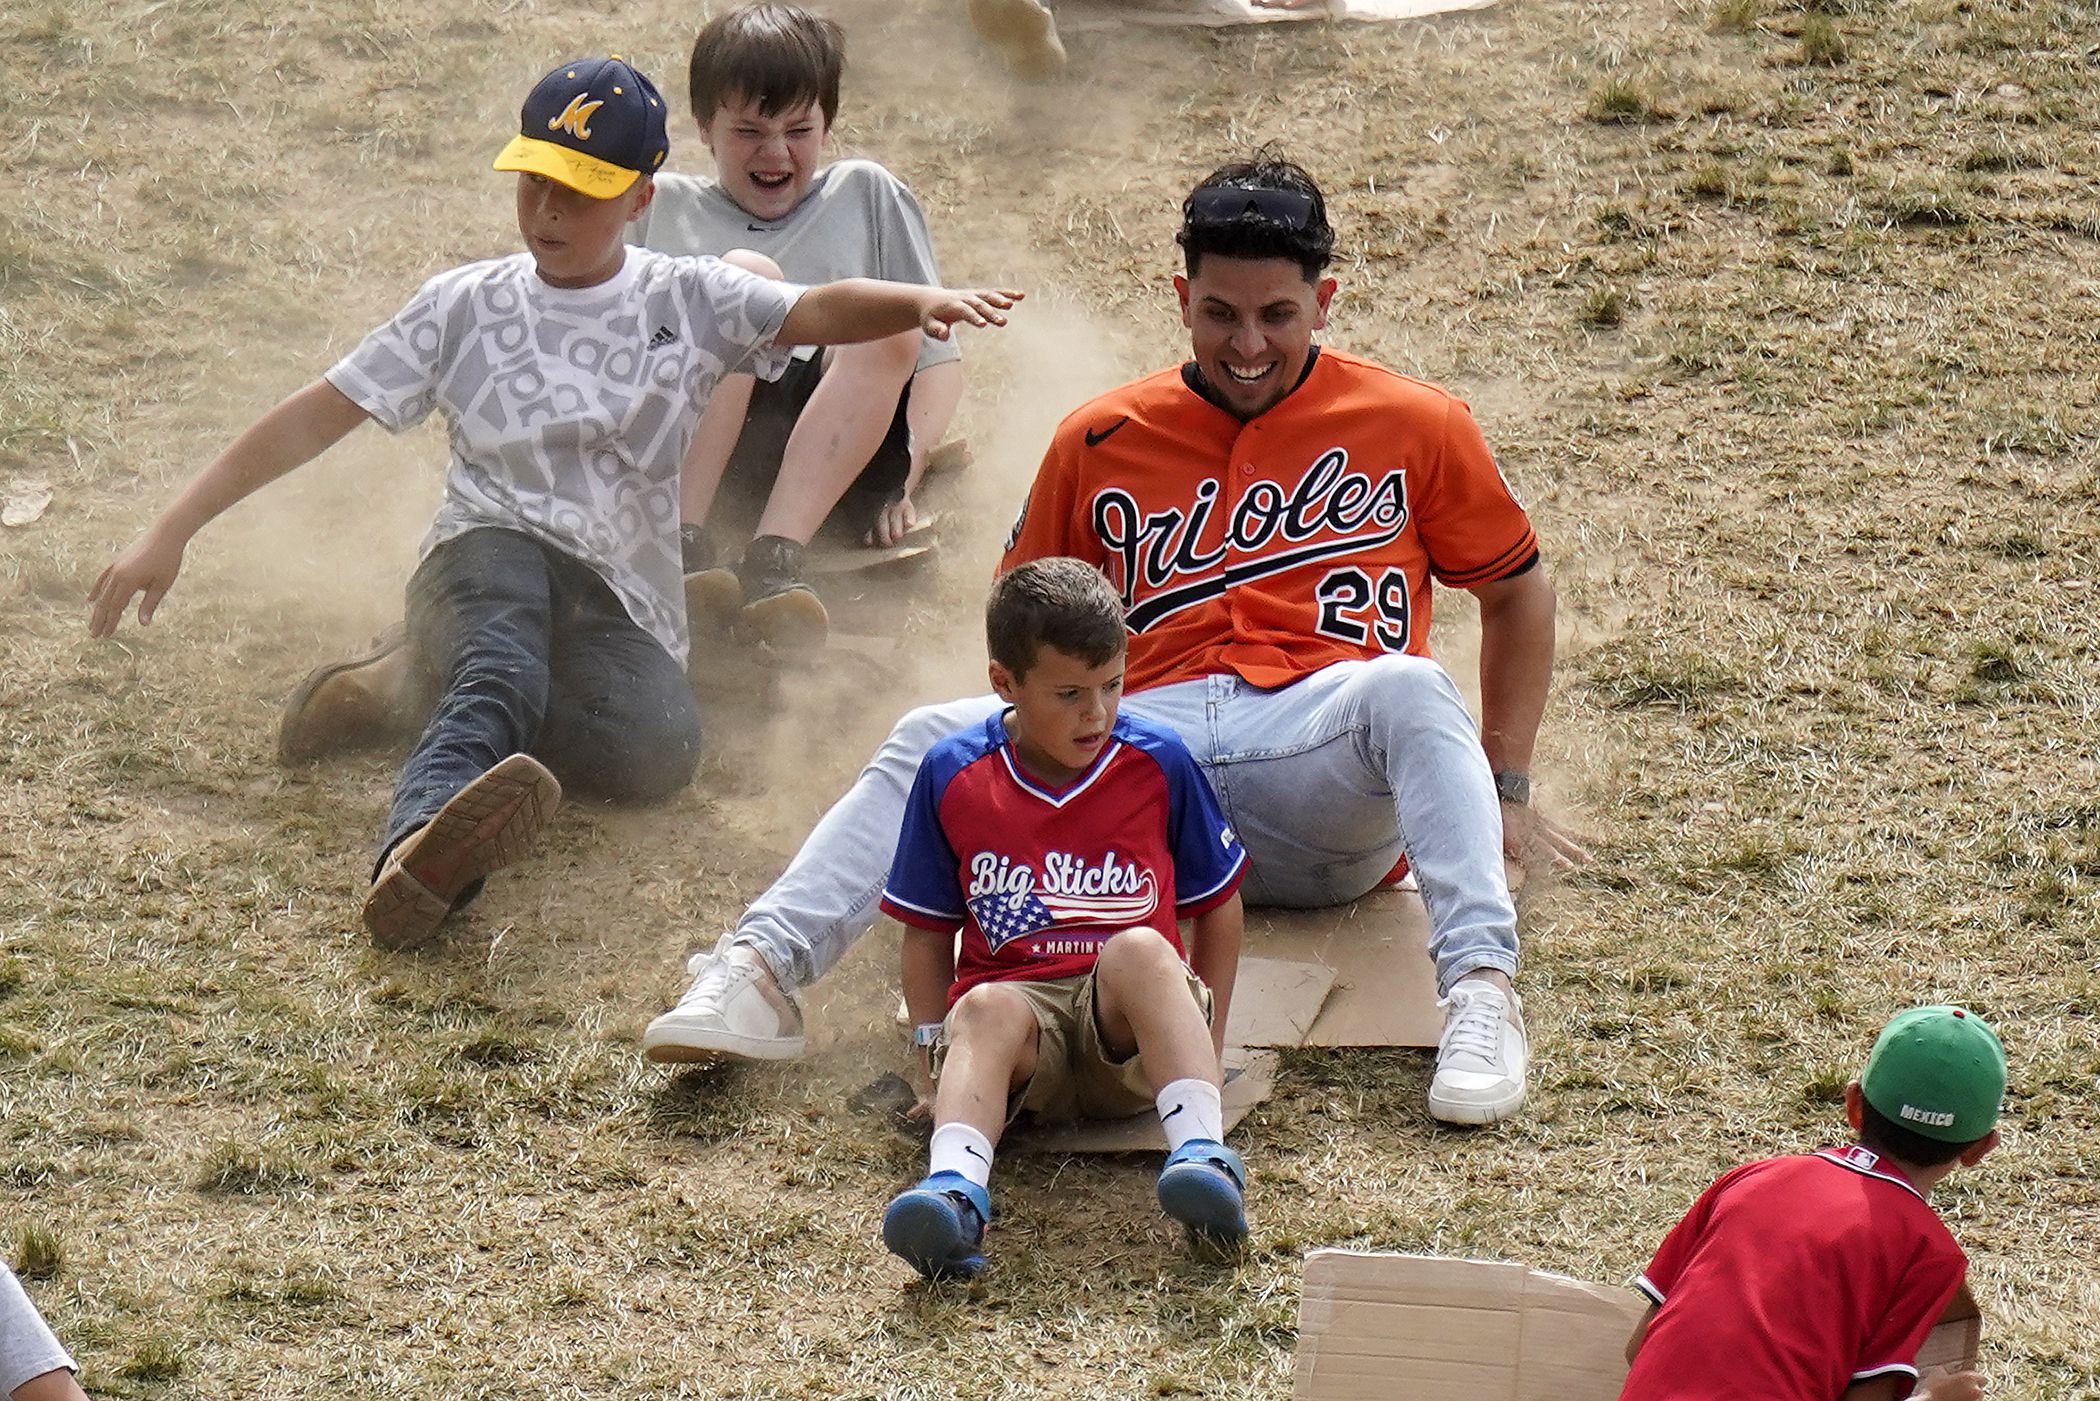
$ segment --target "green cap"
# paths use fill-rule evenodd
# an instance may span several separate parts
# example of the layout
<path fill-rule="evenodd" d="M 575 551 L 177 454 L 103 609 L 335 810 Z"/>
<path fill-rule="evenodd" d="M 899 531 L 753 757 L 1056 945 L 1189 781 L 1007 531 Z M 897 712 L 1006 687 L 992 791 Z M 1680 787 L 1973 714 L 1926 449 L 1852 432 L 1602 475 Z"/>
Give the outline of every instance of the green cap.
<path fill-rule="evenodd" d="M 1940 1005 L 1914 1008 L 1897 1015 L 1877 1038 L 1860 1079 L 1864 1099 L 1892 1123 L 1941 1142 L 1968 1143 L 1986 1136 L 1997 1122 L 2006 1085 L 2006 1058 L 1998 1037 L 1981 1018 L 1961 1007 Z"/>

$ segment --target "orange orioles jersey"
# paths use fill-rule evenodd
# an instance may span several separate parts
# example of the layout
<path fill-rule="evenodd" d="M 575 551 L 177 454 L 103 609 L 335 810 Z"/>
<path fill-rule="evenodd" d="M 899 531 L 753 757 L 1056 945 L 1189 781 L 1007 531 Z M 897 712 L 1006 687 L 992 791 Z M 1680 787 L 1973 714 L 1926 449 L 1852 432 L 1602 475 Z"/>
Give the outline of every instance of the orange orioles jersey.
<path fill-rule="evenodd" d="M 1267 412 L 1246 423 L 1203 397 L 1192 365 L 1159 372 L 1101 396 L 1064 419 L 1056 432 L 1005 550 L 1001 571 L 1035 558 L 1069 554 L 1098 565 L 1123 595 L 1130 638 L 1126 688 L 1134 691 L 1211 674 L 1232 673 L 1261 688 L 1281 687 L 1332 663 L 1399 651 L 1427 656 L 1432 581 L 1469 588 L 1519 573 L 1537 562 L 1538 542 L 1464 403 L 1440 389 L 1332 349 L 1320 348 L 1298 387 Z"/>

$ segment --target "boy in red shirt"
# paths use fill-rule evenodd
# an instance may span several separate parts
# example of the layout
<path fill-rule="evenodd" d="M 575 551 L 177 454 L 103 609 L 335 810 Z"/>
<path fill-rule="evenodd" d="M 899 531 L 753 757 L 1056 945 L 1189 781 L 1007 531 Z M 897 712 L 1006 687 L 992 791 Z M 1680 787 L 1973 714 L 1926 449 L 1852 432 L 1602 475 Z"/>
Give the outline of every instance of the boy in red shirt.
<path fill-rule="evenodd" d="M 1156 1106 L 1170 1151 L 1156 1189 L 1161 1206 L 1197 1239 L 1231 1245 L 1245 1237 L 1244 1166 L 1223 1139 L 1219 1058 L 1241 940 L 1239 886 L 1247 858 L 1194 759 L 1171 730 L 1118 710 L 1126 652 L 1123 603 L 1098 569 L 1075 559 L 1054 557 L 1023 564 L 997 581 L 986 610 L 993 687 L 1009 708 L 933 746 L 917 772 L 882 907 L 907 926 L 901 972 L 923 1079 L 938 1074 L 929 1177 L 893 1200 L 884 1215 L 884 1243 L 929 1278 L 975 1276 L 982 1268 L 991 1156 L 1004 1125 L 1024 1109 L 1046 1118 L 1125 1117 Z M 1193 921 L 1187 952 L 1179 935 L 1180 920 Z"/>
<path fill-rule="evenodd" d="M 1845 1110 L 1857 1142 L 1811 1154 L 1768 1159 L 1737 1168 L 1715 1182 L 1667 1237 L 1636 1285 L 1655 1304 L 1627 1344 L 1630 1371 L 1620 1401 L 1894 1401 L 1909 1395 L 1918 1378 L 1914 1355 L 1963 1280 L 1966 1259 L 1925 1195 L 1957 1166 L 1974 1165 L 1994 1147 L 2007 1070 L 2002 1045 L 1982 1019 L 1958 1007 L 1929 1005 L 1899 1014 L 1879 1036 L 1860 1077 L 1845 1087 Z M 1935 1378 L 1922 1392 L 1937 1401 L 1975 1401 L 1982 1378 L 1961 1373 Z"/>

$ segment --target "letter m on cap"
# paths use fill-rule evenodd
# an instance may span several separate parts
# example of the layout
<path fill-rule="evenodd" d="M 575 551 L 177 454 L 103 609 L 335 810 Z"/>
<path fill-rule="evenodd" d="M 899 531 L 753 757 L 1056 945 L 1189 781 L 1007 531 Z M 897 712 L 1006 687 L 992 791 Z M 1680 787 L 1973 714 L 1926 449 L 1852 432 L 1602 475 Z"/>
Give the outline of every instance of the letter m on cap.
<path fill-rule="evenodd" d="M 593 115 L 603 104 L 602 100 L 590 100 L 587 92 L 571 98 L 564 111 L 547 123 L 549 131 L 565 130 L 580 140 L 589 140 L 591 135 L 588 123 Z"/>

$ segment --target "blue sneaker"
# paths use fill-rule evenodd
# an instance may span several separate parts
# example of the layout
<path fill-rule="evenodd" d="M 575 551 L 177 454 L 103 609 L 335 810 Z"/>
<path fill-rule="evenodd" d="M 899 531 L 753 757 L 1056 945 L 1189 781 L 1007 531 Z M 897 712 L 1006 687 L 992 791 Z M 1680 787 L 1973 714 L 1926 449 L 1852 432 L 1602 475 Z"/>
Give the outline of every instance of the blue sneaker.
<path fill-rule="evenodd" d="M 1246 1175 L 1243 1161 L 1235 1151 L 1215 1140 L 1193 1139 L 1169 1155 L 1157 1182 L 1157 1197 L 1164 1212 L 1184 1225 L 1193 1240 L 1200 1244 L 1234 1246 L 1245 1240 L 1248 1230 L 1242 1202 Z"/>
<path fill-rule="evenodd" d="M 919 1185 L 894 1197 L 885 1211 L 882 1234 L 887 1247 L 929 1279 L 974 1278 L 986 1267 L 981 1245 L 990 1209 L 988 1191 L 955 1172 L 940 1172 L 927 1177 Z"/>

